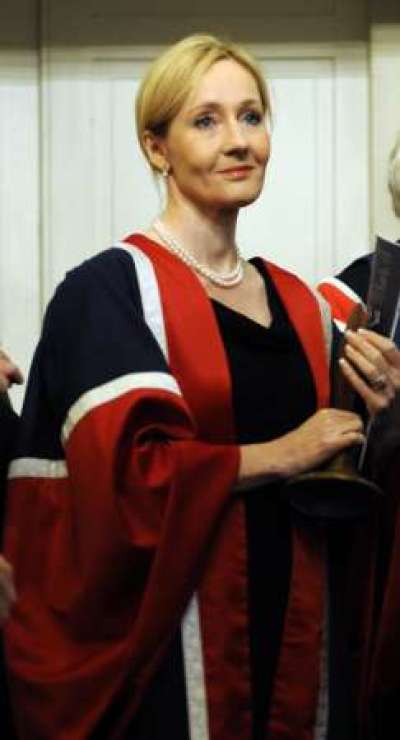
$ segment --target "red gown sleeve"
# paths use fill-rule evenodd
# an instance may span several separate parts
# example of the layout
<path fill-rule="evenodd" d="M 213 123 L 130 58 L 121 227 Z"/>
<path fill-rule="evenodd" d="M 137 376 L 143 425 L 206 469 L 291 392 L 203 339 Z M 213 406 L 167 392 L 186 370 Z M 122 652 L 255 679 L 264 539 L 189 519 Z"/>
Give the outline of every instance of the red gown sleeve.
<path fill-rule="evenodd" d="M 128 676 L 132 690 L 132 701 L 136 701 L 178 625 L 187 604 L 200 579 L 208 553 L 231 500 L 239 462 L 239 449 L 233 444 L 213 444 L 199 438 L 193 418 L 166 363 L 140 315 L 132 314 L 131 298 L 124 289 L 122 272 L 107 280 L 104 290 L 92 268 L 89 275 L 78 274 L 60 288 L 47 313 L 42 335 L 32 366 L 22 418 L 17 454 L 10 468 L 8 515 L 6 523 L 5 554 L 14 564 L 19 599 L 12 618 L 5 631 L 11 689 L 20 738 L 77 740 L 86 739 Z M 76 712 L 77 701 L 84 710 Z"/>

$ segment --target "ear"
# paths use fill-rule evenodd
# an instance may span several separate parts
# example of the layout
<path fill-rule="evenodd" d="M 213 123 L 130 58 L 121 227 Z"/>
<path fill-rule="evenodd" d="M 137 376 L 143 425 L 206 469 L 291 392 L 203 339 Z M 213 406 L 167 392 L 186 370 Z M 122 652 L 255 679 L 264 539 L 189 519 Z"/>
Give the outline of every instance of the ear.
<path fill-rule="evenodd" d="M 169 169 L 169 163 L 166 154 L 166 144 L 164 138 L 148 130 L 146 130 L 143 135 L 143 139 L 142 143 L 152 167 L 156 170 L 161 173 Z"/>

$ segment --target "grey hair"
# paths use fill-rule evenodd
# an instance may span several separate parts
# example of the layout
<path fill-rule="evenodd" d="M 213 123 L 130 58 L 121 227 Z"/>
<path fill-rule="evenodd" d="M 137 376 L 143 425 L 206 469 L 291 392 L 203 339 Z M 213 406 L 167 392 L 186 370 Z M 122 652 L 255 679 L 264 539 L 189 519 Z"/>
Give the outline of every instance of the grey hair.
<path fill-rule="evenodd" d="M 389 156 L 388 179 L 388 185 L 392 200 L 393 209 L 396 216 L 400 217 L 400 131 L 399 131 L 392 149 Z"/>

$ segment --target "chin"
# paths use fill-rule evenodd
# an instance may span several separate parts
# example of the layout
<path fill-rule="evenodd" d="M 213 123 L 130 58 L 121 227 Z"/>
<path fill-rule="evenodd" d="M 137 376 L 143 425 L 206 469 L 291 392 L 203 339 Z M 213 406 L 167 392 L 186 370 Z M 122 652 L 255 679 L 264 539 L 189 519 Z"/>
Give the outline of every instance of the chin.
<path fill-rule="evenodd" d="M 202 193 L 188 192 L 187 195 L 188 200 L 202 209 L 217 209 L 223 211 L 233 211 L 251 204 L 255 202 L 261 193 L 262 188 L 262 184 L 250 187 L 248 183 L 241 183 L 241 187 L 230 188 L 222 190 L 209 188 L 202 191 Z"/>
<path fill-rule="evenodd" d="M 255 202 L 258 198 L 260 194 L 260 192 L 256 192 L 258 193 L 252 194 L 252 195 L 242 199 L 239 204 L 239 207 L 244 207 L 250 205 Z"/>
<path fill-rule="evenodd" d="M 221 199 L 220 205 L 224 208 L 229 209 L 242 208 L 251 204 L 255 202 L 258 198 L 260 194 L 259 190 L 255 191 L 257 192 L 252 191 L 251 193 L 239 193 L 235 196 L 229 198 Z"/>

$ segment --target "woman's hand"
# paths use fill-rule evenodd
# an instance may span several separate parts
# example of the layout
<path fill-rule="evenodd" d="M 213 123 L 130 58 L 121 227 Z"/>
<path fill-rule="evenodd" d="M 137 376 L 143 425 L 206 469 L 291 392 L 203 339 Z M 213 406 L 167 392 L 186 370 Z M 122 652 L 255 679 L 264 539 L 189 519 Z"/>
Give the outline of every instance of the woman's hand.
<path fill-rule="evenodd" d="M 292 476 L 316 468 L 325 462 L 342 449 L 358 444 L 362 444 L 365 440 L 362 419 L 355 413 L 338 409 L 326 408 L 318 411 L 293 431 L 271 442 L 271 454 L 278 454 L 283 461 L 283 472 L 285 476 Z"/>
<path fill-rule="evenodd" d="M 400 354 L 392 340 L 366 329 L 360 329 L 356 332 L 347 331 L 344 351 L 345 357 L 339 360 L 342 371 L 348 381 L 364 401 L 371 417 L 389 406 L 400 388 Z"/>
<path fill-rule="evenodd" d="M 13 578 L 13 571 L 12 566 L 8 563 L 4 557 L 0 555 L 0 626 L 3 626 L 10 614 L 11 609 L 16 599 L 16 595 Z"/>
<path fill-rule="evenodd" d="M 318 411 L 297 428 L 290 432 L 269 442 L 243 446 L 241 448 L 241 465 L 239 471 L 238 489 L 242 489 L 278 478 L 286 478 L 318 467 L 338 452 L 348 447 L 365 442 L 361 417 L 352 412 L 330 408 Z"/>
<path fill-rule="evenodd" d="M 6 392 L 11 385 L 15 383 L 21 384 L 23 382 L 23 378 L 22 374 L 20 370 L 10 358 L 0 349 L 0 392 Z"/>

